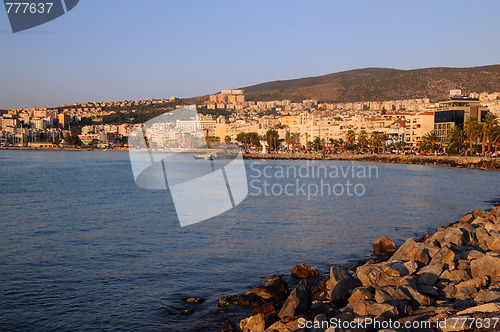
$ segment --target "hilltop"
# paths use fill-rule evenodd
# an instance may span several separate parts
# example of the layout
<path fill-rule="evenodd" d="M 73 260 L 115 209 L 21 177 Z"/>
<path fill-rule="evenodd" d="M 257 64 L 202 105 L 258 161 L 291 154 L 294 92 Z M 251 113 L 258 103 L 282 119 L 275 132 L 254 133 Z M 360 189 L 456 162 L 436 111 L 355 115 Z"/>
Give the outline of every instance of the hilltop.
<path fill-rule="evenodd" d="M 402 70 L 386 68 L 369 68 L 352 70 L 320 76 L 269 82 L 246 87 L 243 87 L 247 100 L 277 100 L 290 99 L 294 101 L 301 101 L 305 99 L 317 99 L 324 102 L 376 101 L 421 98 L 429 98 L 433 101 L 437 101 L 447 97 L 451 89 L 460 89 L 467 93 L 472 92 L 487 92 L 500 91 L 500 64 L 487 66 L 464 68 L 451 68 L 443 67 L 408 70 Z"/>

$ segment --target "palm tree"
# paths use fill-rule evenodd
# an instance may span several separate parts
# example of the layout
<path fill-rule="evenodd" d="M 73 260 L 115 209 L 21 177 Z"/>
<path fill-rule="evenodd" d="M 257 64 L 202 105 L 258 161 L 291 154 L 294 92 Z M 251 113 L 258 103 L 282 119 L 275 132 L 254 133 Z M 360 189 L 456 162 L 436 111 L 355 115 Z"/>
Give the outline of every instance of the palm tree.
<path fill-rule="evenodd" d="M 475 117 L 469 117 L 465 123 L 464 125 L 464 129 L 466 136 L 467 140 L 469 143 L 469 150 L 472 155 L 473 148 L 473 146 L 477 141 L 477 140 L 481 133 L 481 126 L 478 122 L 477 118 Z"/>
<path fill-rule="evenodd" d="M 368 144 L 369 143 L 368 136 L 367 132 L 365 130 L 361 130 L 358 135 L 358 143 L 360 147 L 361 150 L 363 150 Z"/>
<path fill-rule="evenodd" d="M 373 131 L 370 136 L 370 142 L 372 147 L 372 151 L 374 151 L 376 147 L 377 152 L 380 152 L 380 148 L 382 147 L 382 150 L 385 154 L 385 143 L 387 139 L 387 135 L 381 132 Z"/>
<path fill-rule="evenodd" d="M 495 152 L 499 152 L 498 151 L 500 144 L 500 126 L 498 125 L 491 127 L 489 134 L 489 138 L 490 146 L 495 146 Z"/>
<path fill-rule="evenodd" d="M 491 113 L 488 113 L 485 117 L 482 126 L 482 155 L 485 155 L 486 145 L 490 140 L 490 132 L 493 127 L 498 125 L 498 123 L 497 116 Z"/>
<path fill-rule="evenodd" d="M 351 129 L 347 131 L 346 136 L 346 142 L 348 145 L 352 145 L 354 144 L 356 139 L 356 135 L 354 130 Z"/>
<path fill-rule="evenodd" d="M 448 135 L 448 139 L 450 144 L 450 148 L 451 148 L 457 151 L 458 151 L 461 155 L 463 151 L 465 146 L 466 138 L 467 140 L 466 135 L 464 131 L 458 127 L 453 127 L 450 131 Z"/>
<path fill-rule="evenodd" d="M 431 148 L 432 152 L 434 152 L 437 146 L 438 148 L 439 144 L 439 139 L 435 132 L 434 131 L 430 131 L 432 132 L 429 132 L 422 137 L 422 143 L 426 148 L 429 147 Z"/>

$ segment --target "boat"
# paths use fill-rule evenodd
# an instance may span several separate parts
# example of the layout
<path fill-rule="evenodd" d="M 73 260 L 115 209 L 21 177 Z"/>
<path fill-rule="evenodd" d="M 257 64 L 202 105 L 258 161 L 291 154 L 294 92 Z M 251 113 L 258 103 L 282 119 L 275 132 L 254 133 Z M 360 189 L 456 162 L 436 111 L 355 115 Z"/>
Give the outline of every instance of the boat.
<path fill-rule="evenodd" d="M 217 158 L 217 155 L 215 154 L 207 153 L 205 154 L 197 154 L 193 155 L 193 158 L 196 159 L 213 160 Z"/>

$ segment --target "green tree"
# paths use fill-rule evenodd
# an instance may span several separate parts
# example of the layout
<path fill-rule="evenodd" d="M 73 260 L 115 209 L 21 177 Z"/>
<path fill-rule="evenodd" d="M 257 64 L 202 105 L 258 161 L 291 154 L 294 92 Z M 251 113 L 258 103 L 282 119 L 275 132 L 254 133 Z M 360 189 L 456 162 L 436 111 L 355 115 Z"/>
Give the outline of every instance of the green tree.
<path fill-rule="evenodd" d="M 490 133 L 493 127 L 494 127 L 498 125 L 498 121 L 497 116 L 491 113 L 488 113 L 485 117 L 482 126 L 482 148 L 481 153 L 484 155 L 486 151 L 486 144 L 488 144 L 490 140 Z"/>
<path fill-rule="evenodd" d="M 427 150 L 430 149 L 433 153 L 437 148 L 438 150 L 439 146 L 440 142 L 438 137 L 434 131 L 432 131 L 427 133 L 422 137 L 421 144 L 422 148 Z"/>
<path fill-rule="evenodd" d="M 469 117 L 465 123 L 464 125 L 464 129 L 468 143 L 469 143 L 469 150 L 472 155 L 473 152 L 473 147 L 481 133 L 482 131 L 481 125 L 478 122 L 477 118 L 475 117 Z"/>
<path fill-rule="evenodd" d="M 266 132 L 266 141 L 268 145 L 269 145 L 271 149 L 276 149 L 278 145 L 279 139 L 279 135 L 277 131 L 273 129 L 271 129 Z"/>
<path fill-rule="evenodd" d="M 461 154 L 462 154 L 465 147 L 466 140 L 466 135 L 464 131 L 465 130 L 460 129 L 460 127 L 454 126 L 450 131 L 447 138 L 450 144 L 450 149 L 456 151 Z"/>
<path fill-rule="evenodd" d="M 369 142 L 369 140 L 367 132 L 365 130 L 361 130 L 358 135 L 358 139 L 357 139 L 361 150 L 368 146 Z"/>

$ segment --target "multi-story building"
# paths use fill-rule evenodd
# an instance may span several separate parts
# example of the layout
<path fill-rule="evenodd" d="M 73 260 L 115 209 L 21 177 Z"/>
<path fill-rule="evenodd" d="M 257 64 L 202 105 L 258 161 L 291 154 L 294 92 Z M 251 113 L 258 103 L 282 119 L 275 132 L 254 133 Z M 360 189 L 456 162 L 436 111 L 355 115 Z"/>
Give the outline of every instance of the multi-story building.
<path fill-rule="evenodd" d="M 488 112 L 488 107 L 482 106 L 479 100 L 475 98 L 459 97 L 451 97 L 448 101 L 440 102 L 438 107 L 435 111 L 434 126 L 433 130 L 442 142 L 447 142 L 447 138 L 450 131 L 453 127 L 459 127 L 463 129 L 465 122 L 471 117 L 475 117 L 481 122 Z"/>

